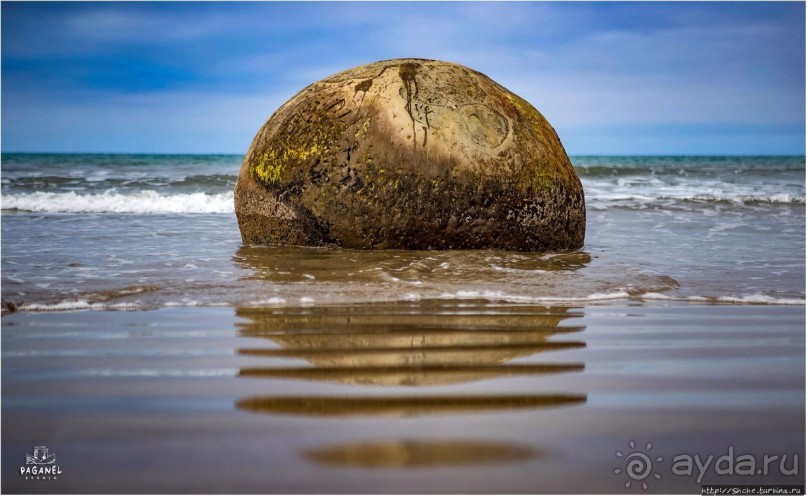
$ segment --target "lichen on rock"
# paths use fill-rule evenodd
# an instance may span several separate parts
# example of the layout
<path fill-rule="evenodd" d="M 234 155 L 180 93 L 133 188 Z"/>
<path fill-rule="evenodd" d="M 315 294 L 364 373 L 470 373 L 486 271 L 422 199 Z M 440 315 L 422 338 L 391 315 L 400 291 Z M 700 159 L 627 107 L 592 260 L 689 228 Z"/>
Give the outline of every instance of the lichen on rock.
<path fill-rule="evenodd" d="M 457 64 L 423 59 L 402 59 L 377 62 L 345 71 L 308 86 L 278 109 L 258 132 L 244 160 L 235 189 L 235 208 L 243 241 L 251 244 L 338 245 L 348 248 L 371 249 L 399 248 L 433 249 L 497 248 L 526 251 L 578 249 L 584 243 L 585 209 L 583 189 L 554 129 L 532 105 L 482 74 Z"/>

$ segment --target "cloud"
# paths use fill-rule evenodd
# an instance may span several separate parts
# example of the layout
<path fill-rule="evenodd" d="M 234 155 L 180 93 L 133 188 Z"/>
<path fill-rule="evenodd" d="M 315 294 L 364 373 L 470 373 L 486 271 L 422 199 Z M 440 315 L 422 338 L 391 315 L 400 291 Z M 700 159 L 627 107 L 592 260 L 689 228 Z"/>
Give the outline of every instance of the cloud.
<path fill-rule="evenodd" d="M 183 92 L 152 93 L 147 95 L 95 94 L 93 99 L 84 98 L 74 101 L 44 98 L 35 94 L 16 94 L 12 96 L 22 103 L 3 110 L 3 122 L 14 122 L 13 126 L 2 126 L 3 151 L 82 152 L 106 152 L 112 150 L 120 152 L 187 153 L 204 152 L 244 153 L 260 127 L 289 96 L 269 94 L 248 96 Z"/>
<path fill-rule="evenodd" d="M 270 112 L 305 85 L 342 70 L 376 60 L 412 56 L 453 61 L 478 69 L 535 104 L 558 129 L 577 137 L 587 133 L 609 149 L 618 149 L 620 130 L 624 152 L 634 150 L 637 129 L 658 135 L 642 142 L 654 143 L 681 126 L 713 125 L 729 134 L 742 125 L 773 130 L 769 136 L 785 136 L 775 126 L 804 126 L 804 36 L 804 4 L 624 3 L 356 2 L 316 3 L 2 3 L 3 110 L 3 149 L 116 149 L 154 151 L 176 146 L 181 151 L 241 150 Z M 765 139 L 743 137 L 743 141 L 765 145 Z"/>

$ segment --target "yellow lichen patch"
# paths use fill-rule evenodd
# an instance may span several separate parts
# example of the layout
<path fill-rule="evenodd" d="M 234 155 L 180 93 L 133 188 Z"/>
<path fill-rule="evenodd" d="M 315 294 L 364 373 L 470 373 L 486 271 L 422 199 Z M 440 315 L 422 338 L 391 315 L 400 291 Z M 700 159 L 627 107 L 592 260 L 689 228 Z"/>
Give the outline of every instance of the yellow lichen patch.
<path fill-rule="evenodd" d="M 507 94 L 508 98 L 518 110 L 522 118 L 532 131 L 535 139 L 543 145 L 546 150 L 553 150 L 554 146 L 547 146 L 546 142 L 548 133 L 554 133 L 554 131 L 537 109 L 524 99 L 514 94 Z M 565 172 L 564 177 L 560 177 L 557 169 L 540 162 L 535 162 L 535 172 L 532 178 L 532 183 L 539 191 L 546 190 L 554 190 L 560 186 L 557 182 L 563 180 L 565 184 L 571 184 L 572 180 L 568 175 L 569 171 L 564 168 L 562 164 L 559 167 L 561 172 Z M 554 157 L 562 162 L 562 157 Z M 555 163 L 556 160 L 552 160 L 551 163 Z"/>
<path fill-rule="evenodd" d="M 309 143 L 301 143 L 289 144 L 278 149 L 264 150 L 253 166 L 254 176 L 264 185 L 272 185 L 281 183 L 281 174 L 289 164 L 298 163 L 305 163 L 316 157 L 320 157 L 329 151 L 324 134 L 320 133 Z"/>
<path fill-rule="evenodd" d="M 543 191 L 547 190 L 552 191 L 557 187 L 557 183 L 556 179 L 553 174 L 549 174 L 541 170 L 535 175 L 534 180 L 534 185 L 539 191 Z"/>
<path fill-rule="evenodd" d="M 262 183 L 267 185 L 279 183 L 282 169 L 282 164 L 278 159 L 277 155 L 274 150 L 270 150 L 264 152 L 260 157 L 258 161 L 253 167 L 253 171 L 257 179 Z"/>
<path fill-rule="evenodd" d="M 513 94 L 508 96 L 508 99 L 513 103 L 520 113 L 522 118 L 526 120 L 536 133 L 536 136 L 544 136 L 544 129 L 542 129 L 542 124 L 545 120 L 538 110 L 527 101 L 519 96 Z"/>
<path fill-rule="evenodd" d="M 370 122 L 369 118 L 365 120 L 361 126 L 357 126 L 357 128 L 354 134 L 354 137 L 359 138 L 360 136 L 365 138 L 368 134 Z"/>

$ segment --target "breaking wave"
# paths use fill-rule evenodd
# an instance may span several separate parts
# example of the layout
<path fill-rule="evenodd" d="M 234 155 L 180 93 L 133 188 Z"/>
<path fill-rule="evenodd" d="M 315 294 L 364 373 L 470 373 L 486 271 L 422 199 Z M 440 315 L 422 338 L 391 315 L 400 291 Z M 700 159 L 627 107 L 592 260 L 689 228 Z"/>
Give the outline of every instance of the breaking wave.
<path fill-rule="evenodd" d="M 49 213 L 115 213 L 138 214 L 192 214 L 233 213 L 233 191 L 214 194 L 200 192 L 196 193 L 164 195 L 151 190 L 123 194 L 113 189 L 96 194 L 78 194 L 72 191 L 55 193 L 51 192 L 38 192 L 23 194 L 10 194 L 2 196 L 2 210 Z"/>

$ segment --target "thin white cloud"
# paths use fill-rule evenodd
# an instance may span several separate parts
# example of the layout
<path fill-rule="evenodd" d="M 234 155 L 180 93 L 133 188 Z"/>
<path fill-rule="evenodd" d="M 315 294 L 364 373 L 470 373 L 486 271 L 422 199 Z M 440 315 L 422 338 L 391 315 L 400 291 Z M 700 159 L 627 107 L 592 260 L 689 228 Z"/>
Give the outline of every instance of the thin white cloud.
<path fill-rule="evenodd" d="M 500 82 L 532 103 L 552 122 L 568 126 L 643 124 L 751 123 L 763 125 L 790 125 L 803 123 L 803 111 L 792 107 L 799 102 L 804 109 L 804 94 L 782 92 L 769 92 L 762 95 L 758 87 L 739 84 L 726 87 L 705 82 L 682 84 L 677 81 L 654 76 L 630 77 L 602 74 L 596 76 L 586 73 L 574 73 L 554 74 L 531 77 L 518 74 L 501 74 Z"/>
<path fill-rule="evenodd" d="M 17 151 L 36 150 L 44 151 L 103 152 L 111 150 L 126 152 L 215 152 L 244 153 L 260 127 L 285 100 L 287 96 L 270 94 L 249 96 L 196 93 L 183 91 L 157 93 L 145 95 L 96 94 L 94 100 L 69 101 L 61 99 L 50 100 L 39 95 L 15 95 L 15 99 L 25 105 L 4 106 L 3 122 L 14 122 L 14 126 L 3 126 L 3 150 Z M 37 134 L 30 134 L 29 129 L 37 129 Z"/>
<path fill-rule="evenodd" d="M 151 45 L 165 42 L 203 40 L 213 35 L 227 32 L 241 24 L 242 16 L 223 14 L 204 14 L 191 17 L 168 11 L 160 12 L 137 12 L 130 9 L 122 10 L 118 8 L 109 7 L 100 9 L 87 10 L 65 17 L 63 25 L 67 32 L 78 41 L 107 42 L 128 44 Z"/>

